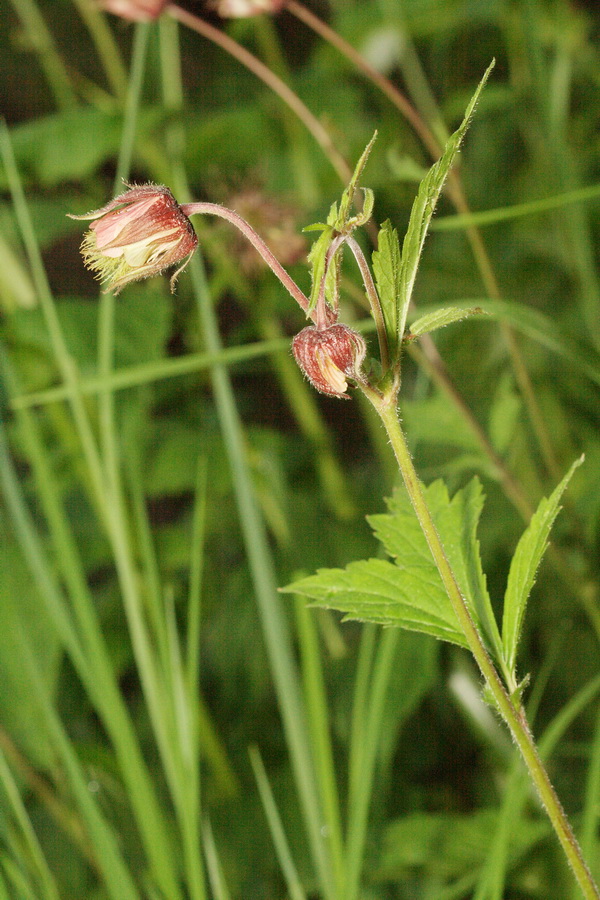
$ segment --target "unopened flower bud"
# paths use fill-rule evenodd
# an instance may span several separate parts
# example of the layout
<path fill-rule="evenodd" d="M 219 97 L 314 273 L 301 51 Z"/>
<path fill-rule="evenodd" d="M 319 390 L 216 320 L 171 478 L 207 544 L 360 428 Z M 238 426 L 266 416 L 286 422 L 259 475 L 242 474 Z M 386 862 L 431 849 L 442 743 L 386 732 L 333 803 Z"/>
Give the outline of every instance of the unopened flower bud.
<path fill-rule="evenodd" d="M 337 323 L 323 329 L 312 326 L 307 327 L 294 337 L 292 348 L 295 358 L 301 369 L 315 388 L 324 394 L 348 399 L 347 390 L 347 378 L 361 379 L 360 368 L 366 354 L 366 345 L 362 336 L 345 325 Z"/>
<path fill-rule="evenodd" d="M 82 216 L 71 216 L 71 218 L 93 220 L 82 242 L 81 251 L 85 263 L 109 289 L 117 293 L 128 283 L 155 275 L 178 263 L 184 262 L 171 278 L 171 289 L 197 246 L 198 240 L 189 218 L 183 212 L 168 188 L 154 185 L 144 185 L 131 187 L 102 208 Z"/>
<path fill-rule="evenodd" d="M 219 16 L 226 18 L 243 18 L 263 14 L 276 13 L 280 11 L 284 4 L 284 0 L 216 0 L 213 4 Z"/>
<path fill-rule="evenodd" d="M 158 18 L 167 4 L 168 0 L 99 0 L 100 7 L 106 11 L 131 21 L 146 22 L 151 21 Z"/>

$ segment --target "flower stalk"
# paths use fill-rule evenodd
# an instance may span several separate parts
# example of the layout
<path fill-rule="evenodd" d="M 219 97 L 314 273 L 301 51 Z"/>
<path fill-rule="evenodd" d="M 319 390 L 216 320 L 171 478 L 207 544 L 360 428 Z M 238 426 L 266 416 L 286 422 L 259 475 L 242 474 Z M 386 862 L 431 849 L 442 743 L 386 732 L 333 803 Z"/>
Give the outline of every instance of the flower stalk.
<path fill-rule="evenodd" d="M 386 372 L 390 364 L 390 360 L 387 333 L 380 301 L 371 272 L 360 245 L 352 236 L 348 235 L 345 240 L 354 256 L 362 277 L 365 290 L 370 306 L 372 315 L 375 322 L 379 345 L 382 370 Z"/>
<path fill-rule="evenodd" d="M 188 217 L 195 214 L 208 214 L 217 216 L 231 223 L 247 238 L 292 297 L 308 315 L 310 303 L 308 299 L 275 256 L 264 241 L 246 220 L 234 211 L 220 205 L 208 202 L 196 202 L 181 205 L 180 209 Z"/>

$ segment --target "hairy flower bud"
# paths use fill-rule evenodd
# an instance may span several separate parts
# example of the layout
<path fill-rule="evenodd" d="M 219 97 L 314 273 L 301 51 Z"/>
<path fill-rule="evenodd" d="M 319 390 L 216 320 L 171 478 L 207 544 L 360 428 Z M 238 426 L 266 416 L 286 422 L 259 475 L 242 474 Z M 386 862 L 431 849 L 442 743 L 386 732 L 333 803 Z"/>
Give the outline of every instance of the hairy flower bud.
<path fill-rule="evenodd" d="M 99 4 L 101 8 L 109 12 L 131 21 L 146 22 L 151 21 L 158 18 L 167 4 L 168 0 L 99 0 Z"/>
<path fill-rule="evenodd" d="M 81 250 L 85 265 L 116 294 L 128 283 L 158 274 L 177 263 L 184 262 L 170 279 L 172 291 L 176 278 L 188 262 L 198 243 L 197 237 L 189 219 L 183 212 L 168 188 L 155 185 L 132 186 L 102 208 L 82 216 L 70 216 L 75 219 L 94 219 L 82 242 Z"/>
<path fill-rule="evenodd" d="M 360 369 L 366 353 L 366 345 L 362 336 L 345 325 L 337 323 L 323 329 L 312 326 L 307 327 L 294 337 L 292 348 L 295 358 L 301 369 L 315 388 L 326 395 L 350 399 L 346 393 L 347 386 L 347 378 L 360 379 Z"/>

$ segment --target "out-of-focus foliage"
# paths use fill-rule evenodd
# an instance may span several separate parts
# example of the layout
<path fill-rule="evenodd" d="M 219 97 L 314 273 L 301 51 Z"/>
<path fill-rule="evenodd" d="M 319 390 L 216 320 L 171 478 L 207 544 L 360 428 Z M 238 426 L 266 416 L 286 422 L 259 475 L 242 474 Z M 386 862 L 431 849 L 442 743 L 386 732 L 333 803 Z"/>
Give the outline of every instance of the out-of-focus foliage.
<path fill-rule="evenodd" d="M 460 176 L 469 207 L 478 212 L 568 194 L 563 204 L 487 224 L 476 239 L 444 219 L 457 213 L 448 192 L 442 197 L 415 281 L 413 321 L 426 306 L 490 307 L 491 314 L 455 323 L 434 333 L 446 381 L 419 350 L 404 361 L 401 408 L 417 469 L 426 484 L 443 477 L 452 496 L 479 475 L 487 499 L 479 527 L 480 550 L 492 606 L 504 595 L 509 562 L 524 528 L 523 513 L 550 495 L 575 458 L 586 454 L 566 493 L 551 547 L 533 586 L 520 645 L 520 678 L 530 673 L 539 735 L 598 674 L 600 519 L 600 198 L 575 203 L 569 192 L 600 184 L 600 15 L 595 1 L 311 0 L 309 7 L 407 95 L 441 143 L 459 125 L 470 97 L 493 56 L 497 61 L 460 153 Z M 320 896 L 275 693 L 210 376 L 206 364 L 163 378 L 159 366 L 206 349 L 187 272 L 171 297 L 166 278 L 128 288 L 116 305 L 114 368 L 139 372 L 135 385 L 116 390 L 117 452 L 124 476 L 133 558 L 150 618 L 153 585 L 172 613 L 173 633 L 185 634 L 193 558 L 203 555 L 199 690 L 203 810 L 210 819 L 231 896 L 248 900 L 287 896 L 248 758 L 248 746 L 258 744 L 307 897 Z M 570 879 L 539 808 L 511 771 L 513 756 L 491 720 L 473 715 L 466 692 L 452 693 L 448 682 L 466 665 L 461 649 L 403 633 L 389 652 L 390 681 L 382 702 L 361 897 L 377 900 L 455 897 L 562 900 L 571 892 Z M 111 196 L 123 130 L 126 84 L 134 27 L 112 16 L 94 16 L 84 0 L 0 0 L 0 103 L 69 353 L 77 365 L 94 434 L 102 434 L 97 361 L 98 287 L 79 259 L 80 225 L 65 216 L 102 207 Z M 309 222 L 324 221 L 344 185 L 319 145 L 269 87 L 205 37 L 180 27 L 184 109 L 165 101 L 163 25 L 149 25 L 147 59 L 129 181 L 172 184 L 180 149 L 193 198 L 241 208 L 278 254 L 307 293 L 311 280 L 300 230 Z M 159 898 L 160 877 L 151 872 L 115 745 L 53 625 L 46 621 L 18 527 L 5 504 L 0 511 L 0 747 L 9 762 L 61 898 L 108 898 L 93 849 L 98 833 L 84 816 L 61 742 L 40 709 L 21 647 L 27 644 L 91 792 L 142 897 Z M 115 561 L 65 395 L 29 408 L 17 398 L 62 384 L 12 204 L 6 174 L 0 165 L 0 331 L 3 379 L 0 406 L 15 471 L 51 577 L 67 595 L 80 573 L 105 637 L 108 658 L 152 776 L 169 835 L 178 825 L 135 657 Z M 229 368 L 244 428 L 246 454 L 281 586 L 322 567 L 340 568 L 379 551 L 365 516 L 381 517 L 398 481 L 389 449 L 365 407 L 315 395 L 294 367 L 286 340 Z M 351 170 L 375 129 L 379 134 L 362 181 L 375 192 L 374 221 L 389 221 L 402 240 L 418 184 L 433 160 L 399 110 L 348 60 L 286 8 L 277 17 L 222 22 L 198 0 L 182 5 L 233 37 L 284 79 L 323 125 Z M 226 224 L 195 220 L 225 348 L 291 337 L 305 325 L 302 313 Z M 369 673 L 368 631 L 316 614 L 333 747 L 345 821 L 357 791 L 348 749 L 373 711 L 360 706 L 360 676 Z M 598 855 L 590 767 L 599 754 L 594 692 L 567 722 L 551 761 L 552 775 L 567 810 L 581 827 L 596 876 Z M 16 860 L 25 880 L 37 871 L 2 782 L 0 896 L 30 897 L 7 860 Z M 72 530 L 82 571 L 69 570 L 39 486 L 43 465 L 52 472 L 47 492 L 59 503 Z M 366 317 L 360 280 L 349 257 L 342 271 L 342 302 L 348 322 Z M 207 472 L 203 545 L 192 543 L 199 459 Z M 490 262 L 482 277 L 472 246 L 481 239 Z M 34 422 L 44 460 L 37 460 L 24 415 Z M 541 317 L 508 333 L 523 308 Z M 294 628 L 294 600 L 284 593 L 278 600 Z M 177 685 L 176 651 L 169 645 L 169 678 Z M 156 570 L 148 562 L 146 535 L 150 533 Z M 466 407 L 486 437 L 487 445 L 464 413 Z M 371 255 L 372 238 L 366 228 L 360 238 Z M 524 381 L 538 405 L 533 419 Z M 514 343 L 528 375 L 515 362 Z"/>

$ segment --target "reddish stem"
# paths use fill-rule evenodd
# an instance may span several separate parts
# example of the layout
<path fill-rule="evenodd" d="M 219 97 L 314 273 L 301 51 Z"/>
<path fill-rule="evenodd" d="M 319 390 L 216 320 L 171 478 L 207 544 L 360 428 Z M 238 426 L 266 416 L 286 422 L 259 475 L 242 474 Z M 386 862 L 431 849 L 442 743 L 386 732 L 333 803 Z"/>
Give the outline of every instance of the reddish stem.
<path fill-rule="evenodd" d="M 309 300 L 273 254 L 264 241 L 252 227 L 237 213 L 223 206 L 208 202 L 194 202 L 186 204 L 181 204 L 180 208 L 187 217 L 196 214 L 207 214 L 217 216 L 228 221 L 240 230 L 243 235 L 249 240 L 266 263 L 290 294 L 296 301 L 307 315 L 314 319 L 313 315 L 309 313 L 310 304 Z"/>

